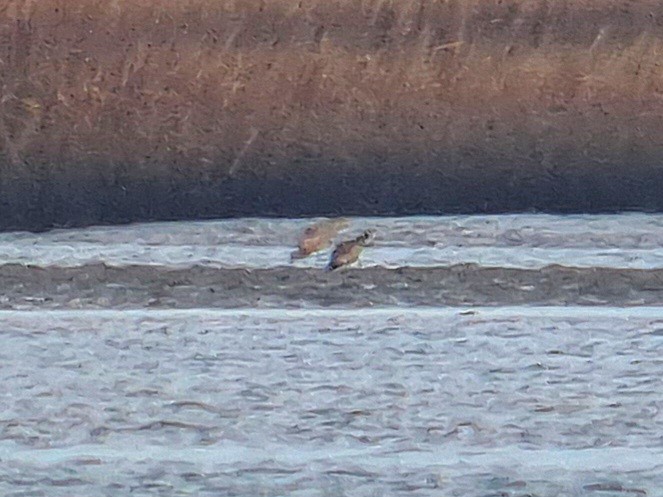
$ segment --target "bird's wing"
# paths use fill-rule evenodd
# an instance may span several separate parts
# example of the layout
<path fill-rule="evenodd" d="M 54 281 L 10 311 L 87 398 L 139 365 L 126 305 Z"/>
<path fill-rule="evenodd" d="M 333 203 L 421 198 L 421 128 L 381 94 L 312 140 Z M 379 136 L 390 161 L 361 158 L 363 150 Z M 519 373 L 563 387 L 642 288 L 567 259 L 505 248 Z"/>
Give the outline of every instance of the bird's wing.
<path fill-rule="evenodd" d="M 350 264 L 356 261 L 361 253 L 362 247 L 354 242 L 344 242 L 339 244 L 334 252 L 332 257 L 332 261 L 338 266 Z"/>

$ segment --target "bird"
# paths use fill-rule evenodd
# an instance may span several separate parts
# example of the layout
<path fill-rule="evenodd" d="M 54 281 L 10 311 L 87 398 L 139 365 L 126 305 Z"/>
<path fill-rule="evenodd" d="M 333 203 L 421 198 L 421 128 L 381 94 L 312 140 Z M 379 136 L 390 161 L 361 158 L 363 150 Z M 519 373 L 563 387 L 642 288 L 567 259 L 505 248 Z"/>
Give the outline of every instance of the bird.
<path fill-rule="evenodd" d="M 337 219 L 326 219 L 306 228 L 300 236 L 298 242 L 298 250 L 291 252 L 291 260 L 301 259 L 321 250 L 328 248 L 332 243 L 338 232 L 348 227 L 349 223 L 347 219 L 341 218 Z"/>
<path fill-rule="evenodd" d="M 359 236 L 352 240 L 345 241 L 337 245 L 332 254 L 329 262 L 326 268 L 326 271 L 332 271 L 343 266 L 351 265 L 357 261 L 364 247 L 369 246 L 372 242 L 375 236 L 375 230 L 371 229 L 367 229 Z"/>

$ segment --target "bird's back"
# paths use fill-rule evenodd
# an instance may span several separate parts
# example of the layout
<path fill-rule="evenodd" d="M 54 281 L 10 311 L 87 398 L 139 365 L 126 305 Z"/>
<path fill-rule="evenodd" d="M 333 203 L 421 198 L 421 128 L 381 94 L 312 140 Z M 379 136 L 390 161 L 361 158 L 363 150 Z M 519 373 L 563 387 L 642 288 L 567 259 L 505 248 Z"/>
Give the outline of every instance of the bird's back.
<path fill-rule="evenodd" d="M 311 254 L 324 249 L 331 245 L 333 238 L 337 235 L 339 230 L 343 229 L 348 226 L 348 221 L 344 219 L 334 219 L 330 220 L 324 220 L 306 228 L 298 240 L 298 250 L 292 253 L 293 259 L 306 257 Z"/>
<path fill-rule="evenodd" d="M 328 268 L 330 270 L 336 269 L 336 268 L 356 262 L 363 248 L 358 242 L 354 240 L 340 243 L 333 252 Z"/>

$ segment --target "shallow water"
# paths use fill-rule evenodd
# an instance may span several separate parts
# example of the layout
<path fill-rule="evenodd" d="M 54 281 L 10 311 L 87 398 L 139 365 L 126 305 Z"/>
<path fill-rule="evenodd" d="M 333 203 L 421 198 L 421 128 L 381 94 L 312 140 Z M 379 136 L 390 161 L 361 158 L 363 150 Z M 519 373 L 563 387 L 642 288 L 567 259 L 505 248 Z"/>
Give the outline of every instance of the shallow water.
<path fill-rule="evenodd" d="M 663 215 L 637 214 L 587 215 L 564 216 L 542 215 L 464 216 L 396 218 L 355 218 L 348 229 L 339 235 L 338 240 L 352 238 L 368 227 L 377 229 L 375 245 L 364 252 L 361 262 L 362 266 L 421 267 L 473 263 L 495 267 L 538 268 L 553 264 L 575 267 L 663 268 Z M 221 221 L 143 224 L 118 227 L 102 227 L 72 230 L 58 230 L 44 234 L 14 233 L 0 234 L 0 262 L 42 265 L 77 266 L 99 262 L 120 266 L 133 264 L 187 267 L 198 264 L 219 267 L 268 268 L 277 266 L 324 267 L 330 251 L 291 264 L 290 255 L 298 235 L 313 220 L 263 219 L 222 220 Z"/>
<path fill-rule="evenodd" d="M 0 495 L 20 496 L 210 495 L 317 496 L 591 496 L 658 495 L 663 487 L 663 303 L 659 269 L 663 266 L 663 216 L 633 214 L 617 216 L 506 216 L 382 219 L 355 218 L 344 239 L 370 226 L 379 229 L 376 244 L 363 253 L 362 266 L 421 266 L 433 269 L 387 271 L 376 268 L 329 274 L 310 269 L 324 266 L 328 252 L 290 265 L 289 256 L 298 233 L 312 220 L 243 220 L 106 227 L 38 234 L 8 233 L 0 235 L 1 305 L 0 316 Z M 456 262 L 472 262 L 499 267 L 540 268 L 552 263 L 589 270 L 546 269 L 527 273 L 440 267 Z M 9 268 L 13 261 L 38 268 Z M 590 269 L 600 265 L 612 268 L 599 273 Z M 121 266 L 113 271 L 91 263 Z M 645 269 L 634 276 L 623 268 Z M 247 270 L 209 270 L 209 266 Z"/>
<path fill-rule="evenodd" d="M 663 373 L 663 308 L 499 308 L 411 310 L 385 309 L 369 311 L 96 311 L 4 312 L 1 381 L 3 397 L 0 484 L 4 496 L 29 486 L 38 495 L 116 495 L 126 493 L 172 495 L 419 495 L 588 495 L 621 495 L 626 492 L 654 495 L 663 485 L 663 406 L 659 380 Z"/>

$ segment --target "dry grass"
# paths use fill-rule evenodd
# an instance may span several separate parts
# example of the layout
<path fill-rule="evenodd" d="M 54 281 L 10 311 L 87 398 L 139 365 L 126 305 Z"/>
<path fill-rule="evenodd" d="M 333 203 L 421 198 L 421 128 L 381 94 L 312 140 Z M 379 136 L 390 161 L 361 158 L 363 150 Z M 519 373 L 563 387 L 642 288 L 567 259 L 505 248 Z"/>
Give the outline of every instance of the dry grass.
<path fill-rule="evenodd" d="M 522 137 L 533 136 L 544 159 L 560 148 L 585 146 L 605 156 L 629 146 L 660 147 L 662 135 L 656 111 L 662 103 L 660 40 L 656 34 L 597 22 L 595 33 L 566 33 L 554 24 L 529 37 L 519 36 L 537 17 L 552 20 L 562 14 L 539 9 L 543 2 L 515 2 L 499 7 L 493 2 L 454 1 L 426 2 L 379 0 L 310 2 L 300 8 L 294 2 L 184 1 L 153 0 L 148 7 L 136 0 L 72 1 L 10 1 L 0 12 L 0 59 L 0 157 L 17 166 L 32 157 L 47 157 L 65 163 L 84 163 L 88 160 L 135 164 L 126 174 L 137 177 L 165 173 L 198 163 L 202 174 L 233 174 L 251 154 L 262 157 L 264 167 L 283 164 L 295 158 L 303 160 L 387 150 L 400 143 L 417 160 L 436 153 L 473 146 L 519 158 Z"/>

